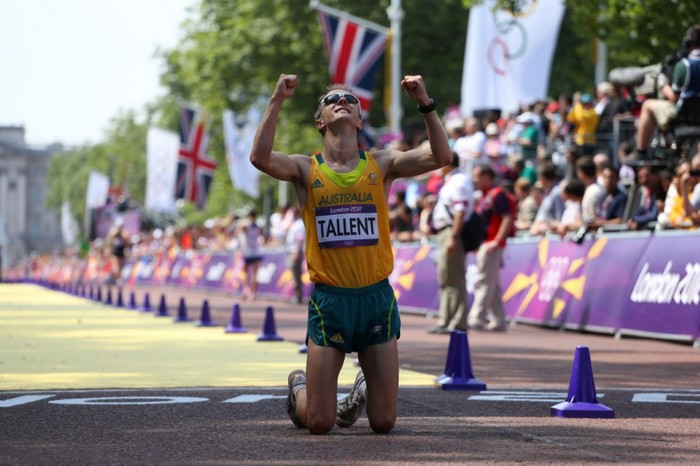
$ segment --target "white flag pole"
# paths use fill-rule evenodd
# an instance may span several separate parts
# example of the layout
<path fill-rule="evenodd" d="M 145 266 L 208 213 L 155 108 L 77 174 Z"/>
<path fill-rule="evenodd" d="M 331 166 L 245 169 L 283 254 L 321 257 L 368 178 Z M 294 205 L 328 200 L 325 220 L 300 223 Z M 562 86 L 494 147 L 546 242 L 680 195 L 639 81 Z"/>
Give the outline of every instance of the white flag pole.
<path fill-rule="evenodd" d="M 391 95 L 390 118 L 390 132 L 395 133 L 401 131 L 401 121 L 403 113 L 401 102 L 400 82 L 402 78 L 401 73 L 401 24 L 404 12 L 401 8 L 401 0 L 392 0 L 390 5 L 387 9 L 387 14 L 391 22 L 392 39 L 391 48 L 391 76 L 386 78 L 391 80 Z"/>

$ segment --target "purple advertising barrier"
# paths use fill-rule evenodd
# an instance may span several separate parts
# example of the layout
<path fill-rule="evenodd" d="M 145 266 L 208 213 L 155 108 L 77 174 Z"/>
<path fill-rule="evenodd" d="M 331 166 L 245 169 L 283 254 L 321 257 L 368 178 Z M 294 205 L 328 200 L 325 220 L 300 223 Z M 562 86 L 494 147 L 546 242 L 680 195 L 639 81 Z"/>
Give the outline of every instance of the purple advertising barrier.
<path fill-rule="evenodd" d="M 598 265 L 598 269 L 609 261 L 605 251 L 609 237 L 603 237 L 594 242 L 588 241 L 583 244 L 547 237 L 542 239 L 536 244 L 512 246 L 514 250 L 535 247 L 535 259 L 529 268 L 523 268 L 521 264 L 512 264 L 508 262 L 508 267 L 519 271 L 511 282 L 505 285 L 504 299 L 508 304 L 507 308 L 511 317 L 541 324 L 560 327 L 567 324 L 584 327 L 590 325 L 604 327 L 608 330 L 616 329 L 617 319 L 609 306 L 591 306 L 591 298 L 600 293 L 600 284 L 604 291 L 608 286 L 598 275 L 587 271 Z M 623 281 L 626 274 L 618 271 L 619 279 Z M 517 304 L 517 309 L 511 308 L 510 303 Z M 599 317 L 600 321 L 589 321 Z"/>
<path fill-rule="evenodd" d="M 417 246 L 407 246 L 398 247 L 394 251 L 395 262 L 394 269 L 389 280 L 395 292 L 399 306 L 405 308 L 412 308 L 435 312 L 439 306 L 439 298 L 435 257 L 437 249 L 429 245 Z"/>
<path fill-rule="evenodd" d="M 535 239 L 515 239 L 506 248 L 501 276 L 504 304 L 509 318 L 548 326 L 562 326 L 583 330 L 637 334 L 669 339 L 698 340 L 700 333 L 700 238 L 697 233 L 675 233 L 602 235 L 586 241 L 581 245 L 554 237 Z M 221 254 L 195 253 L 167 258 L 145 257 L 131 265 L 131 282 L 203 287 L 242 292 L 246 280 L 241 254 Z M 395 249 L 395 267 L 389 279 L 396 293 L 399 307 L 433 314 L 439 306 L 438 286 L 435 263 L 436 248 L 429 245 L 402 245 Z M 283 251 L 266 251 L 257 275 L 260 294 L 290 300 L 294 295 L 293 278 L 287 266 L 287 254 Z M 475 274 L 474 256 L 467 256 L 468 274 L 468 289 L 473 289 Z M 311 289 L 308 274 L 304 269 L 305 296 L 309 296 Z"/>
<path fill-rule="evenodd" d="M 625 333 L 634 333 L 639 334 L 650 333 L 668 337 L 672 336 L 697 340 L 700 335 L 700 236 L 696 233 L 679 234 L 672 232 L 654 234 L 647 247 L 637 262 L 636 267 L 630 267 L 631 277 L 628 287 L 621 291 L 627 300 L 625 311 L 621 316 L 619 328 Z"/>
<path fill-rule="evenodd" d="M 184 282 L 181 278 L 184 273 L 189 273 L 190 265 L 190 260 L 185 254 L 180 254 L 174 259 L 172 263 L 170 272 L 168 276 L 165 281 L 166 285 L 179 286 L 184 286 Z"/>
<path fill-rule="evenodd" d="M 581 292 L 570 301 L 566 317 L 567 327 L 576 329 L 615 332 L 620 329 L 625 315 L 630 307 L 629 294 L 626 290 L 630 289 L 633 281 L 633 273 L 644 251 L 648 249 L 652 237 L 638 234 L 632 235 L 621 234 L 617 235 L 601 236 L 583 243 L 588 249 L 581 268 L 581 288 L 574 289 Z"/>
<path fill-rule="evenodd" d="M 156 265 L 154 266 L 153 279 L 153 283 L 159 285 L 165 284 L 172 270 L 174 261 L 177 259 L 177 255 L 173 254 L 162 254 L 156 256 Z"/>
<path fill-rule="evenodd" d="M 135 277 L 138 283 L 145 284 L 153 284 L 153 274 L 155 266 L 155 258 L 152 256 L 143 256 L 138 262 L 134 269 Z"/>
<path fill-rule="evenodd" d="M 295 287 L 293 275 L 288 264 L 288 256 L 286 252 L 282 251 L 278 251 L 265 256 L 258 272 L 258 292 L 265 294 L 276 295 L 285 299 L 292 299 L 295 295 Z M 303 296 L 310 296 L 312 286 L 309 277 L 305 262 L 302 267 Z"/>
<path fill-rule="evenodd" d="M 510 319 L 539 323 L 552 320 L 552 311 L 550 307 L 554 295 L 563 275 L 561 271 L 562 262 L 557 255 L 552 254 L 552 241 L 548 238 L 543 238 L 538 240 L 526 239 L 509 243 L 504 252 L 504 266 L 501 270 L 500 278 L 503 291 L 503 300 L 506 313 Z"/>
<path fill-rule="evenodd" d="M 193 253 L 188 267 L 182 269 L 180 276 L 180 282 L 183 286 L 190 287 L 197 286 L 199 282 L 205 274 L 212 256 L 212 253 Z"/>
<path fill-rule="evenodd" d="M 292 294 L 286 284 L 292 282 L 291 274 L 285 274 L 288 270 L 286 263 L 286 254 L 282 251 L 278 251 L 265 254 L 262 262 L 259 267 L 257 275 L 258 283 L 258 292 L 262 294 L 271 294 L 286 298 L 290 298 Z M 283 275 L 287 277 L 286 281 L 282 279 Z M 277 283 L 282 284 L 281 288 Z"/>
<path fill-rule="evenodd" d="M 197 287 L 224 289 L 224 282 L 226 278 L 226 271 L 231 269 L 233 265 L 233 256 L 230 254 L 217 253 L 219 254 L 211 254 L 209 259 L 203 272 L 196 284 Z"/>

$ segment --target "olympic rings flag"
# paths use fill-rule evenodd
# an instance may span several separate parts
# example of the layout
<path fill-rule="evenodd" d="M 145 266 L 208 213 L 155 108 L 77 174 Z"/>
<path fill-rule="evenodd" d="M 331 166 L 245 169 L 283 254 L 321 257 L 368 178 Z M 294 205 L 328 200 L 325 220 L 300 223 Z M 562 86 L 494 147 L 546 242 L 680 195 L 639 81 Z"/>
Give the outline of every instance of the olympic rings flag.
<path fill-rule="evenodd" d="M 552 59 L 556 44 L 561 21 L 565 9 L 563 0 L 533 0 L 521 2 L 520 10 L 516 14 L 503 10 L 494 10 L 494 1 L 488 0 L 483 4 L 470 9 L 461 94 L 461 112 L 463 116 L 470 116 L 477 110 L 499 109 L 503 112 L 514 112 L 522 104 L 527 104 L 546 97 Z"/>

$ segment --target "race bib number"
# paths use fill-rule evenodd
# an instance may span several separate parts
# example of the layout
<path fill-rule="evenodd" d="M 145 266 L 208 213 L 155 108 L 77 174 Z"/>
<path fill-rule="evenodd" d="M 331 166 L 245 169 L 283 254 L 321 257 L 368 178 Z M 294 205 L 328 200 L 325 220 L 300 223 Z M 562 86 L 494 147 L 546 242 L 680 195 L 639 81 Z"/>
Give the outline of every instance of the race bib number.
<path fill-rule="evenodd" d="M 377 245 L 379 237 L 376 204 L 353 204 L 316 208 L 316 227 L 318 240 L 320 248 L 347 247 Z"/>

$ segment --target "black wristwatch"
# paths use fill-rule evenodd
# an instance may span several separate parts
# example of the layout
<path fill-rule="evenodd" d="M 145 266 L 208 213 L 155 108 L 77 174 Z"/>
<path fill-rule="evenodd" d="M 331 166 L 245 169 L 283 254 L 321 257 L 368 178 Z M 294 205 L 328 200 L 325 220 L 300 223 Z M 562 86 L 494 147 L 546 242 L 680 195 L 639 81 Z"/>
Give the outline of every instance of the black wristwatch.
<path fill-rule="evenodd" d="M 435 111 L 436 109 L 436 103 L 434 99 L 430 98 L 430 103 L 427 105 L 422 106 L 418 105 L 418 111 L 422 114 L 428 114 Z"/>

